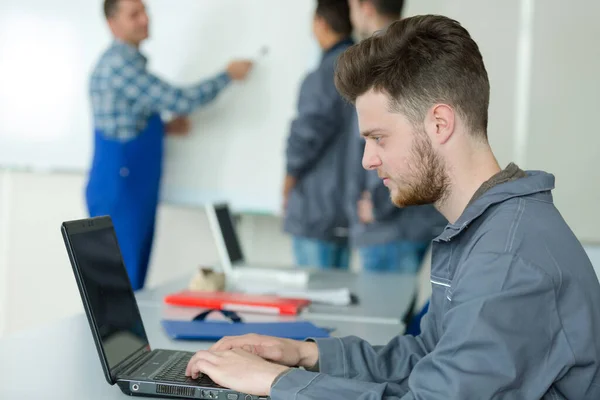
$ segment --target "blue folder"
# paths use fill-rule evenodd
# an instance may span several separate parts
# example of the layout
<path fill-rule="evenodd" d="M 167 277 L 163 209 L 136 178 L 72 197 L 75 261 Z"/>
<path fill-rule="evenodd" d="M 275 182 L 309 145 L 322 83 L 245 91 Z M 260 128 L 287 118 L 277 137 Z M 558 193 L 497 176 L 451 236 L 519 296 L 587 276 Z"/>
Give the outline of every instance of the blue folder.
<path fill-rule="evenodd" d="M 168 336 L 174 339 L 185 340 L 200 340 L 215 341 L 220 339 L 225 336 L 233 336 L 242 335 L 250 333 L 300 340 L 308 338 L 321 338 L 330 336 L 329 330 L 315 326 L 314 324 L 305 321 L 283 322 L 260 322 L 248 323 L 240 322 L 193 320 L 195 321 L 168 320 L 162 320 L 161 323 Z"/>

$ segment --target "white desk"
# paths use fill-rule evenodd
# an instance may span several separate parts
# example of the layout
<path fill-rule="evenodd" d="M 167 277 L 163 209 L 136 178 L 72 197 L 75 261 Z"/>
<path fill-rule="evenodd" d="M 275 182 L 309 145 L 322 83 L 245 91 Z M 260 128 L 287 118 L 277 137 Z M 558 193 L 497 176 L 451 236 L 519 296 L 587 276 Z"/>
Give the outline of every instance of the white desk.
<path fill-rule="evenodd" d="M 45 327 L 16 334 L 0 341 L 0 399 L 6 400 L 33 399 L 88 400 L 123 399 L 128 398 L 116 386 L 112 387 L 106 382 L 86 317 L 82 314 Z M 191 351 L 207 348 L 211 342 L 175 342 L 166 337 L 159 324 L 162 308 L 159 304 L 140 305 L 140 309 L 150 343 L 153 348 L 177 349 Z M 397 325 L 387 324 L 362 324 L 339 321 L 328 321 L 327 326 L 336 327 L 335 336 L 359 335 L 375 344 L 384 344 L 398 333 L 401 327 Z"/>
<path fill-rule="evenodd" d="M 416 289 L 416 277 L 410 274 L 388 273 L 375 273 L 367 272 L 357 273 L 333 271 L 322 271 L 311 277 L 307 289 L 330 289 L 347 287 L 350 291 L 358 296 L 359 301 L 358 305 L 344 306 L 331 306 L 319 304 L 312 304 L 300 315 L 304 318 L 314 320 L 330 320 L 360 323 L 369 323 L 398 325 L 408 308 Z M 178 279 L 156 288 L 144 290 L 135 294 L 139 305 L 145 305 L 162 304 L 165 295 L 187 288 L 191 276 L 182 279 Z"/>

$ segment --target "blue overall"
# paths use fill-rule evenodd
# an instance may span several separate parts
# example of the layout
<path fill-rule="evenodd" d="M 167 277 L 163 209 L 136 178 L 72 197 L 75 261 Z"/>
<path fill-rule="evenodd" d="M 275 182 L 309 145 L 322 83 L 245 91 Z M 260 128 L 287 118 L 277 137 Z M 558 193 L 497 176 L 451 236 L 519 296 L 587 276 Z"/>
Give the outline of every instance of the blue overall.
<path fill-rule="evenodd" d="M 86 192 L 88 210 L 90 217 L 108 215 L 112 218 L 124 262 L 133 289 L 137 290 L 143 287 L 148 267 L 153 239 L 162 168 L 164 125 L 158 114 L 154 114 L 148 119 L 146 128 L 134 139 L 124 142 L 106 138 L 98 128 L 95 132 L 95 143 L 94 156 Z"/>

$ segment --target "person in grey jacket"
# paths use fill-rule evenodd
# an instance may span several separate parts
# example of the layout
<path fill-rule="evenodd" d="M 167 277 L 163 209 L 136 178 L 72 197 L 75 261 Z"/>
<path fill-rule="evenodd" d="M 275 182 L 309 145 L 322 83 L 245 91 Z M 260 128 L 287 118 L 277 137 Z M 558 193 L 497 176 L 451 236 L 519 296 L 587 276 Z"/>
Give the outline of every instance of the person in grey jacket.
<path fill-rule="evenodd" d="M 283 186 L 284 208 L 284 231 L 291 234 L 296 264 L 302 266 L 312 266 L 324 268 L 348 268 L 350 255 L 347 239 L 348 222 L 343 207 L 345 189 L 344 176 L 347 148 L 353 122 L 353 107 L 345 101 L 337 91 L 334 82 L 334 72 L 336 60 L 341 53 L 354 43 L 351 38 L 352 29 L 347 0 L 318 0 L 313 25 L 313 32 L 324 52 L 319 67 L 305 78 L 301 86 L 298 102 L 298 115 L 291 124 L 286 151 L 286 176 Z"/>
<path fill-rule="evenodd" d="M 376 171 L 365 170 L 361 164 L 362 155 L 364 151 L 364 140 L 355 132 L 349 144 L 346 204 L 349 221 L 349 236 L 351 246 L 357 249 L 361 259 L 362 269 L 370 271 L 394 271 L 416 273 L 431 240 L 441 232 L 447 221 L 432 205 L 422 205 L 399 208 L 390 201 L 389 191 L 383 184 Z M 382 30 L 401 17 L 405 0 L 349 0 L 350 14 L 354 29 L 360 38 L 368 38 L 377 31 Z M 354 125 L 358 132 L 358 124 Z"/>
<path fill-rule="evenodd" d="M 600 285 L 584 249 L 553 203 L 554 176 L 542 171 L 523 171 L 513 164 L 501 171 L 487 140 L 489 85 L 487 74 L 478 46 L 459 23 L 446 17 L 426 15 L 409 18 L 393 23 L 384 34 L 375 36 L 346 51 L 340 58 L 335 81 L 340 92 L 357 105 L 361 134 L 367 139 L 362 165 L 378 171 L 397 205 L 433 203 L 450 223 L 433 242 L 431 275 L 432 293 L 430 308 L 424 317 L 420 336 L 400 335 L 384 346 L 374 346 L 354 336 L 296 341 L 253 335 L 221 339 L 209 350 L 195 353 L 185 373 L 195 376 L 202 371 L 224 386 L 260 395 L 270 395 L 272 399 L 404 399 L 545 399 L 600 400 Z"/>

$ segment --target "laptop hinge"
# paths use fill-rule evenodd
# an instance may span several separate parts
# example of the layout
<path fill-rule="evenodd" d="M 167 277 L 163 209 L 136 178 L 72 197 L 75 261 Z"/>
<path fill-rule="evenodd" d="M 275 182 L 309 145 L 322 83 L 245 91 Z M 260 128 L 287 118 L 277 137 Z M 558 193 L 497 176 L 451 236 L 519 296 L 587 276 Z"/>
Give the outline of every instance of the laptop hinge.
<path fill-rule="evenodd" d="M 116 366 L 111 372 L 115 380 L 125 371 L 129 370 L 132 366 L 139 363 L 151 353 L 149 346 L 145 346 L 128 357 Z"/>

